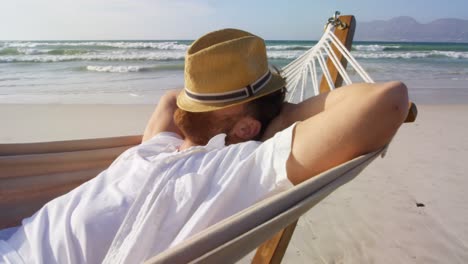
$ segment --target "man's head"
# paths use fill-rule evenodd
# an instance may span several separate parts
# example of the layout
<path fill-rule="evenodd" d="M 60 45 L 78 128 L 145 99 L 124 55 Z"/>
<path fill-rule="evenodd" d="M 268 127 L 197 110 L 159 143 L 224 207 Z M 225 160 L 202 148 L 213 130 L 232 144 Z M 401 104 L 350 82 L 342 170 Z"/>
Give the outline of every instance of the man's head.
<path fill-rule="evenodd" d="M 285 92 L 285 80 L 276 72 L 269 70 L 264 40 L 250 33 L 235 29 L 225 29 L 206 34 L 194 42 L 188 50 L 185 61 L 185 85 L 184 89 L 177 98 L 177 104 L 179 108 L 176 112 L 174 118 L 178 127 L 193 143 L 201 145 L 206 144 L 210 138 L 219 133 L 227 133 L 227 144 L 254 139 L 259 139 L 270 121 L 280 112 Z"/>
<path fill-rule="evenodd" d="M 286 89 L 284 88 L 270 94 L 245 103 L 232 106 L 218 110 L 206 112 L 191 112 L 180 109 L 177 109 L 174 115 L 174 121 L 185 137 L 195 144 L 200 145 L 205 145 L 214 136 L 221 133 L 227 134 L 226 141 L 227 144 L 232 144 L 250 140 L 259 140 L 262 136 L 269 123 L 280 113 L 285 96 Z"/>

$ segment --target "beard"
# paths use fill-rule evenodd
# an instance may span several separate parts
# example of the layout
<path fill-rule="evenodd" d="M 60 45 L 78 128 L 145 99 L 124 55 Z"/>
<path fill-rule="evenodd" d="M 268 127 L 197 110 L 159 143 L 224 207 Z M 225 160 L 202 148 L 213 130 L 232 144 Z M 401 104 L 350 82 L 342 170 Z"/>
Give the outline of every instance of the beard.
<path fill-rule="evenodd" d="M 197 145 L 206 145 L 211 138 L 221 133 L 226 134 L 226 145 L 241 141 L 232 132 L 233 128 L 240 117 L 239 116 L 229 117 L 217 117 L 211 112 L 189 112 L 178 108 L 174 114 L 174 121 L 176 125 L 183 134 L 184 137 Z"/>

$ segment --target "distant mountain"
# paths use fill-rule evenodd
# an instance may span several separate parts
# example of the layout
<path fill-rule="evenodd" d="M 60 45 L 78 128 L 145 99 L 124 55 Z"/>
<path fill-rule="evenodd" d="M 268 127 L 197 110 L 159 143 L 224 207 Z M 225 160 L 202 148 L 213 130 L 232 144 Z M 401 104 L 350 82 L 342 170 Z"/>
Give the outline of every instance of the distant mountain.
<path fill-rule="evenodd" d="M 362 41 L 401 41 L 424 42 L 468 42 L 468 20 L 445 18 L 447 19 L 440 19 L 424 24 L 420 23 L 413 18 L 405 16 L 397 17 L 387 21 L 379 20 L 368 22 L 358 22 L 355 36 L 355 40 Z"/>

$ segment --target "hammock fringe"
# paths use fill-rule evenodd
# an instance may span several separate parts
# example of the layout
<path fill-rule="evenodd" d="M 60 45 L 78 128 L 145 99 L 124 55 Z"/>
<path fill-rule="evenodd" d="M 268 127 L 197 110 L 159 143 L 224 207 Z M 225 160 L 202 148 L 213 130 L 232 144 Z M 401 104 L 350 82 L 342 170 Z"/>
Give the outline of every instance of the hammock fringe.
<path fill-rule="evenodd" d="M 355 81 L 370 83 L 375 83 L 372 79 L 350 53 L 346 47 L 341 42 L 334 33 L 334 27 L 331 23 L 326 29 L 324 34 L 320 40 L 314 46 L 282 69 L 283 77 L 286 77 L 288 94 L 287 102 L 298 102 L 302 101 L 308 97 L 317 96 L 320 92 L 320 84 L 317 77 L 321 74 L 332 91 L 336 88 L 333 81 L 334 79 L 331 75 L 330 70 L 327 66 L 326 61 L 328 57 L 347 86 L 354 82 L 350 76 L 350 72 L 354 71 L 360 79 Z M 344 57 L 351 66 L 346 69 L 338 58 Z M 312 91 L 311 95 L 306 93 L 307 90 Z M 338 51 L 342 56 L 337 56 Z"/>

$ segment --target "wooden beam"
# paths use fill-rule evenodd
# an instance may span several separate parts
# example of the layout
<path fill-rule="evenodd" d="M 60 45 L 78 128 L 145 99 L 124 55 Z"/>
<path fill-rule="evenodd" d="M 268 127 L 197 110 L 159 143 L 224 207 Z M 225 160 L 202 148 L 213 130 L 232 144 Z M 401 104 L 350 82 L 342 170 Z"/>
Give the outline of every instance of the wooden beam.
<path fill-rule="evenodd" d="M 252 261 L 253 264 L 266 264 L 264 263 L 274 264 L 281 263 L 283 257 L 289 244 L 289 242 L 292 236 L 297 224 L 297 220 L 291 224 L 287 227 L 276 234 L 270 239 L 264 243 L 258 248 L 254 257 Z"/>
<path fill-rule="evenodd" d="M 356 26 L 356 22 L 354 16 L 346 15 L 348 16 L 340 16 L 339 18 L 344 24 L 346 22 L 347 28 L 343 29 L 335 28 L 334 34 L 347 49 L 351 50 L 354 34 Z M 330 75 L 335 87 L 340 87 L 343 80 L 333 62 L 329 57 L 326 63 L 330 73 Z M 338 60 L 339 60 L 345 69 L 347 65 L 347 61 L 341 52 L 339 52 L 335 45 L 331 43 L 333 51 L 336 55 Z M 319 90 L 321 94 L 330 91 L 330 88 L 326 79 L 324 75 L 322 77 Z"/>
<path fill-rule="evenodd" d="M 297 221 L 296 221 L 276 234 L 269 240 L 265 242 L 258 248 L 254 257 L 251 263 L 258 264 L 275 264 L 280 263 L 284 255 L 290 240 L 296 227 Z M 336 28 L 334 33 L 340 41 L 350 51 L 354 35 L 356 24 L 354 16 L 347 15 L 338 17 L 342 22 L 346 23 L 347 27 L 343 29 Z M 343 80 L 339 74 L 331 59 L 327 58 L 327 66 L 330 72 L 333 83 L 337 87 L 341 86 Z M 322 76 L 320 87 L 320 93 L 329 92 L 330 88 L 324 76 Z M 342 64 L 345 69 L 347 65 L 347 61 L 341 53 L 337 51 L 335 46 L 332 45 L 337 58 Z"/>

